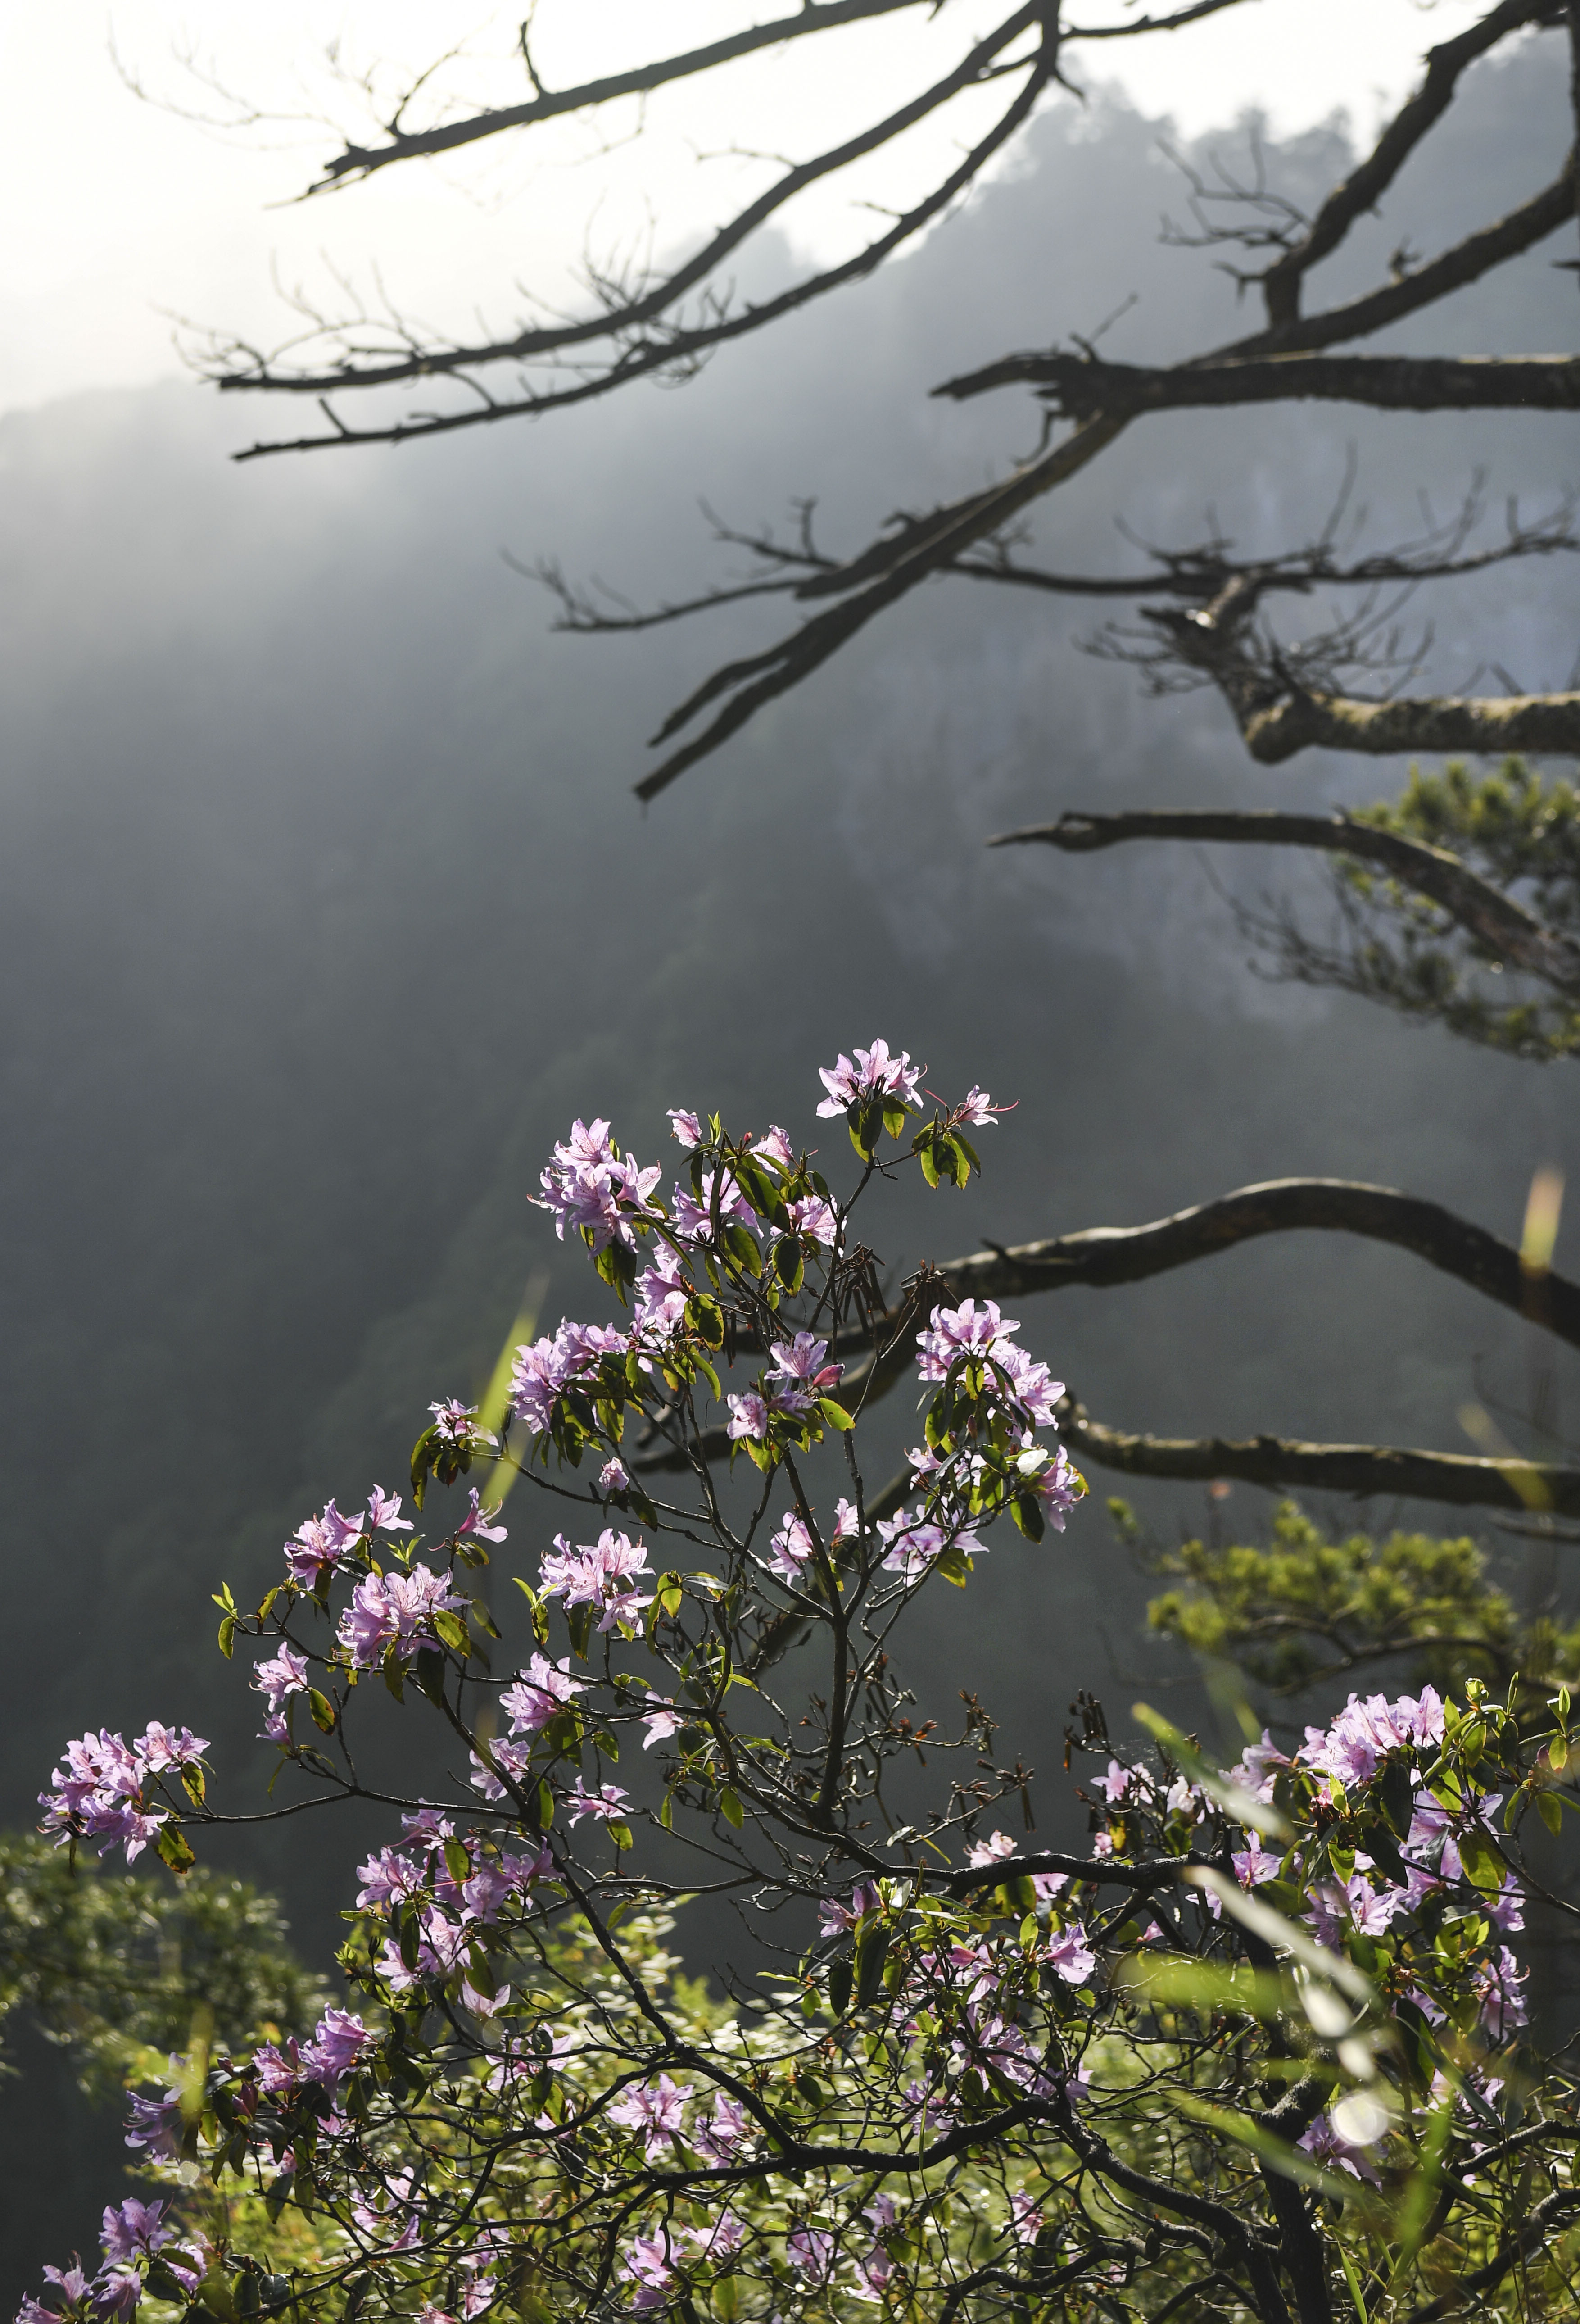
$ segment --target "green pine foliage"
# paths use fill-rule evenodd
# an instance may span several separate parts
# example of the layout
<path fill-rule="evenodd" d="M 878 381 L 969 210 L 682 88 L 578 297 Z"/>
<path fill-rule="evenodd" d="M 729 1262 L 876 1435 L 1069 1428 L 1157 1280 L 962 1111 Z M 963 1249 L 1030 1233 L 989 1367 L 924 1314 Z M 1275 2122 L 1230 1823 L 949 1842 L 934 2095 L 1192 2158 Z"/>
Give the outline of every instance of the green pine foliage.
<path fill-rule="evenodd" d="M 1302 981 L 1335 983 L 1493 1048 L 1535 1062 L 1549 1062 L 1580 1050 L 1580 1011 L 1574 996 L 1520 981 L 1439 907 L 1369 865 L 1341 858 L 1336 878 L 1346 938 L 1337 950 L 1314 946 L 1286 927 L 1280 931 L 1284 969 Z M 1449 852 L 1516 899 L 1557 933 L 1580 937 L 1580 794 L 1571 780 L 1544 778 L 1521 759 L 1511 756 L 1494 773 L 1477 778 L 1465 762 L 1451 762 L 1436 775 L 1414 768 L 1400 798 L 1355 811 L 1356 820 Z"/>
<path fill-rule="evenodd" d="M 196 2028 L 216 2049 L 244 2046 L 269 2027 L 280 2034 L 306 2030 L 322 2007 L 326 1990 L 292 1955 L 278 1904 L 246 1882 L 200 1867 L 178 1886 L 159 1866 L 147 1877 L 101 1870 L 32 1834 L 0 1833 L 0 2035 L 14 2012 L 32 2019 L 49 2040 L 67 2048 L 86 2093 L 107 2100 L 132 2077 L 161 2070 L 168 2052 L 188 2049 Z"/>
<path fill-rule="evenodd" d="M 1387 1665 L 1375 1681 L 1428 1680 L 1446 1691 L 1477 1676 L 1503 1694 L 1516 1677 L 1535 1711 L 1557 1684 L 1580 1678 L 1580 1622 L 1566 1625 L 1546 1610 L 1526 1615 L 1488 1575 L 1485 1554 L 1473 1539 L 1396 1531 L 1382 1540 L 1359 1532 L 1334 1540 L 1291 1500 L 1277 1508 L 1267 1545 L 1212 1545 L 1197 1538 L 1151 1556 L 1154 1570 L 1178 1582 L 1149 1603 L 1150 1625 L 1203 1659 L 1237 1665 L 1254 1684 L 1280 1697 L 1353 1674 L 1360 1685 L 1373 1665 Z M 1139 1532 L 1125 1504 L 1115 1501 L 1109 1508 L 1123 1536 L 1139 1544 Z"/>

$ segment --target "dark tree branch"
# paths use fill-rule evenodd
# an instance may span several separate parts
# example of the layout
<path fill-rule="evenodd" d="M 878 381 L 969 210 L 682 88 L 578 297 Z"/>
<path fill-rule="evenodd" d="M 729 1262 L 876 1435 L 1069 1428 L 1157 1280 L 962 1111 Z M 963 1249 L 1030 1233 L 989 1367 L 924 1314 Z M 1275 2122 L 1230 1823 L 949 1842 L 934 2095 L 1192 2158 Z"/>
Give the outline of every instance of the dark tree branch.
<path fill-rule="evenodd" d="M 448 152 L 513 129 L 528 128 L 565 115 L 596 108 L 629 96 L 645 95 L 675 81 L 689 78 L 765 49 L 824 31 L 886 15 L 923 5 L 923 0 L 805 0 L 797 13 L 658 61 L 553 93 L 541 91 L 526 105 L 499 108 L 415 132 L 395 131 L 382 147 L 349 144 L 326 164 L 322 178 L 308 191 L 315 195 L 403 161 Z"/>
<path fill-rule="evenodd" d="M 1205 1481 L 1228 1478 L 1275 1489 L 1292 1489 L 1366 1497 L 1383 1495 L 1464 1506 L 1493 1507 L 1524 1513 L 1534 1509 L 1566 1517 L 1580 1517 L 1580 1470 L 1510 1459 L 1497 1460 L 1368 1444 L 1322 1444 L 1263 1435 L 1248 1440 L 1165 1439 L 1118 1431 L 1092 1421 L 1072 1397 L 1061 1413 L 1060 1430 L 1073 1456 L 1125 1474 Z"/>
<path fill-rule="evenodd" d="M 1426 74 L 1419 87 L 1387 125 L 1369 156 L 1327 198 L 1305 237 L 1272 263 L 1260 279 L 1270 326 L 1277 330 L 1297 321 L 1304 276 L 1338 246 L 1358 218 L 1374 209 L 1407 160 L 1449 106 L 1463 70 L 1515 31 L 1531 23 L 1552 23 L 1557 18 L 1552 0 L 1504 0 L 1477 23 L 1428 51 Z"/>
<path fill-rule="evenodd" d="M 1231 406 L 1304 399 L 1351 401 L 1391 410 L 1525 409 L 1567 411 L 1580 409 L 1580 357 L 1566 355 L 1444 358 L 1284 355 L 1178 366 L 1147 367 L 1112 364 L 1096 356 L 1056 351 L 1011 355 L 980 371 L 942 383 L 932 394 L 960 401 L 1004 385 L 1031 383 L 1061 417 L 1079 420 L 1099 410 L 1134 414 L 1153 410 Z"/>
<path fill-rule="evenodd" d="M 1001 835 L 987 843 L 990 846 L 1043 843 L 1070 853 L 1088 853 L 1134 840 L 1183 840 L 1316 849 L 1378 864 L 1397 880 L 1442 907 L 1479 945 L 1509 965 L 1552 983 L 1566 993 L 1580 993 L 1580 944 L 1552 929 L 1448 851 L 1339 815 L 1145 810 L 1104 815 L 1068 812 L 1056 823 Z"/>
<path fill-rule="evenodd" d="M 542 89 L 524 106 L 497 108 L 409 134 L 389 123 L 390 143 L 381 145 L 349 144 L 328 162 L 308 194 L 319 194 L 406 161 L 452 152 L 510 130 L 529 128 L 572 113 L 590 111 L 628 97 L 646 95 L 675 81 L 688 79 L 751 55 L 810 35 L 892 14 L 923 5 L 924 0 L 804 0 L 799 11 L 685 52 L 551 94 Z M 1158 16 L 1144 15 L 1122 23 L 1066 28 L 1060 37 L 1066 42 L 1122 39 L 1185 28 L 1243 0 L 1190 0 L 1192 4 Z M 937 14 L 938 0 L 925 0 L 931 13 Z"/>
<path fill-rule="evenodd" d="M 446 349 L 420 348 L 400 359 L 335 365 L 326 370 L 272 373 L 266 379 L 242 370 L 225 373 L 218 383 L 224 391 L 267 386 L 280 392 L 317 396 L 351 388 L 378 387 L 464 372 L 502 362 L 526 362 L 655 326 L 680 298 L 697 289 L 779 209 L 812 185 L 889 143 L 978 81 L 1003 47 L 1017 39 L 1039 21 L 1035 0 L 1027 0 L 990 38 L 976 44 L 955 69 L 914 99 L 842 143 L 790 170 L 648 292 L 581 320 L 519 331 L 510 337 Z M 666 364 L 700 352 L 723 334 L 721 318 L 712 327 L 665 332 L 656 351 Z M 936 196 L 907 216 L 906 231 L 914 232 L 938 205 Z M 771 304 L 749 310 L 756 328 L 774 318 Z M 1040 88 L 1036 57 L 1028 57 L 1024 67 Z M 846 270 L 813 279 L 831 285 Z M 892 235 L 871 246 L 887 255 Z M 629 353 L 615 368 L 629 370 Z"/>
<path fill-rule="evenodd" d="M 721 694 L 734 696 L 694 741 L 675 753 L 633 788 L 647 801 L 747 723 L 760 707 L 799 683 L 876 617 L 921 582 L 943 570 L 969 546 L 997 534 L 1024 507 L 1080 470 L 1122 432 L 1125 420 L 1100 415 L 1000 484 L 945 509 L 859 560 L 863 572 L 881 568 L 883 576 L 862 593 L 809 622 L 791 637 L 763 653 L 718 670 L 665 721 L 654 742 L 666 742 Z"/>
<path fill-rule="evenodd" d="M 1345 306 L 1254 335 L 1216 351 L 1217 357 L 1291 352 L 1328 346 L 1349 338 L 1366 337 L 1476 281 L 1486 272 L 1538 244 L 1575 216 L 1576 180 L 1574 149 L 1557 180 L 1521 207 L 1415 270 Z"/>

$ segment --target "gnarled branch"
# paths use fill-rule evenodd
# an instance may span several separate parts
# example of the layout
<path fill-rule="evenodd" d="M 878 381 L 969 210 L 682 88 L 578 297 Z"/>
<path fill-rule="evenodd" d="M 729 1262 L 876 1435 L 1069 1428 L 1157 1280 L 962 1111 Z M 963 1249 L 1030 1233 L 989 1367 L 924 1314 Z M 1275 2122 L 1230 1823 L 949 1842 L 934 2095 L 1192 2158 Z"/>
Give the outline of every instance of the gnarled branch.
<path fill-rule="evenodd" d="M 1077 1399 L 1069 1397 L 1060 1414 L 1060 1431 L 1073 1457 L 1125 1474 L 1205 1481 L 1228 1478 L 1264 1487 L 1341 1493 L 1360 1498 L 1386 1495 L 1451 1504 L 1580 1517 L 1580 1470 L 1522 1461 L 1447 1454 L 1372 1444 L 1327 1444 L 1262 1435 L 1247 1440 L 1166 1439 L 1113 1429 L 1090 1420 Z"/>
<path fill-rule="evenodd" d="M 1030 384 L 1060 416 L 1080 420 L 1099 410 L 1134 413 L 1310 399 L 1355 402 L 1383 410 L 1526 409 L 1561 411 L 1580 410 L 1580 358 L 1569 355 L 1434 357 L 1278 355 L 1171 366 L 1130 366 L 1058 349 L 1009 355 L 979 371 L 946 381 L 931 392 L 934 396 L 960 401 L 1005 385 Z"/>
<path fill-rule="evenodd" d="M 990 846 L 1043 843 L 1070 853 L 1087 853 L 1134 840 L 1182 840 L 1315 849 L 1376 863 L 1395 879 L 1439 905 L 1480 945 L 1509 965 L 1549 982 L 1566 993 L 1580 993 L 1580 944 L 1549 927 L 1448 851 L 1338 814 L 1325 816 L 1272 813 L 1142 810 L 1105 815 L 1068 812 L 1057 822 L 1000 835 L 987 843 Z"/>

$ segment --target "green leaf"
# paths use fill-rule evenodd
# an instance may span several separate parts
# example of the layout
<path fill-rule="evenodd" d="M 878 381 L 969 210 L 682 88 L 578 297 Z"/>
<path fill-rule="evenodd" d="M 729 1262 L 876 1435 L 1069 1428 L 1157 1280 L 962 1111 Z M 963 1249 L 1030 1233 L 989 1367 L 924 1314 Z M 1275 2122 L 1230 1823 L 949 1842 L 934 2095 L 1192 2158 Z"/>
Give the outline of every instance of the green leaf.
<path fill-rule="evenodd" d="M 728 1787 L 723 1787 L 720 1794 L 720 1808 L 727 1821 L 737 1830 L 743 1829 L 744 1812 L 740 1802 L 733 1791 Z"/>
<path fill-rule="evenodd" d="M 1045 1520 L 1041 1503 L 1034 1493 L 1022 1492 L 1015 1495 L 1011 1504 L 1011 1514 L 1017 1527 L 1024 1536 L 1034 1542 L 1043 1540 L 1045 1531 Z"/>
<path fill-rule="evenodd" d="M 822 1397 L 818 1398 L 816 1408 L 829 1426 L 841 1433 L 849 1432 L 854 1425 L 853 1416 L 832 1397 Z"/>
<path fill-rule="evenodd" d="M 775 1248 L 774 1265 L 776 1274 L 787 1291 L 794 1295 L 801 1289 L 804 1277 L 804 1256 L 799 1237 L 794 1233 L 782 1238 Z"/>
<path fill-rule="evenodd" d="M 879 1988 L 891 1941 L 889 1929 L 882 1921 L 876 1921 L 863 1933 L 859 1941 L 856 1952 L 856 2005 L 859 2009 L 871 2004 Z"/>
<path fill-rule="evenodd" d="M 233 1656 L 237 1618 L 233 1614 L 228 1614 L 222 1619 L 218 1632 L 218 1644 L 221 1654 L 228 1659 Z"/>
<path fill-rule="evenodd" d="M 846 2013 L 851 1995 L 853 1977 L 853 1964 L 850 1956 L 844 1955 L 831 1962 L 828 1971 L 828 1990 L 831 2006 L 836 2016 L 843 2016 Z"/>
<path fill-rule="evenodd" d="M 1474 1825 L 1466 1831 L 1456 1835 L 1459 1856 L 1466 1877 L 1478 1890 L 1490 1895 L 1502 1892 L 1507 1868 L 1501 1855 L 1483 1828 Z"/>
<path fill-rule="evenodd" d="M 762 1265 L 761 1255 L 754 1237 L 741 1221 L 731 1219 L 723 1223 L 721 1238 L 723 1247 L 742 1269 L 752 1276 L 760 1276 Z"/>
<path fill-rule="evenodd" d="M 168 1821 L 161 1826 L 156 1842 L 157 1853 L 169 1868 L 179 1877 L 190 1870 L 196 1860 L 194 1853 L 179 1825 Z"/>
<path fill-rule="evenodd" d="M 1545 1825 L 1556 1838 L 1561 1834 L 1562 1814 L 1559 1801 L 1552 1792 L 1543 1789 L 1537 1794 L 1538 1810 Z"/>
<path fill-rule="evenodd" d="M 315 1723 L 322 1732 L 328 1734 L 334 1731 L 337 1716 L 335 1705 L 321 1691 L 310 1687 L 308 1691 L 308 1708 Z"/>
<path fill-rule="evenodd" d="M 465 1845 L 452 1836 L 445 1840 L 443 1849 L 445 1859 L 452 1878 L 459 1885 L 473 1876 L 473 1868 Z"/>
<path fill-rule="evenodd" d="M 202 1767 L 194 1761 L 183 1765 L 180 1770 L 180 1780 L 187 1795 L 195 1806 L 202 1806 L 205 1797 L 205 1778 Z"/>
<path fill-rule="evenodd" d="M 435 1631 L 446 1646 L 463 1656 L 466 1655 L 470 1643 L 464 1624 L 452 1610 L 441 1609 L 435 1612 L 433 1618 Z"/>
<path fill-rule="evenodd" d="M 687 1320 L 705 1346 L 716 1350 L 722 1346 L 724 1335 L 724 1320 L 721 1306 L 718 1301 L 705 1295 L 700 1295 L 688 1302 L 686 1311 Z"/>
<path fill-rule="evenodd" d="M 1379 1789 L 1378 1798 L 1383 1817 L 1398 1840 L 1403 1842 L 1408 1837 L 1414 1812 L 1414 1775 L 1408 1759 L 1402 1757 L 1392 1757 L 1387 1762 Z"/>
<path fill-rule="evenodd" d="M 918 1157 L 924 1178 L 929 1187 L 935 1190 L 940 1183 L 940 1175 L 936 1158 L 934 1141 L 930 1139 L 919 1147 Z"/>

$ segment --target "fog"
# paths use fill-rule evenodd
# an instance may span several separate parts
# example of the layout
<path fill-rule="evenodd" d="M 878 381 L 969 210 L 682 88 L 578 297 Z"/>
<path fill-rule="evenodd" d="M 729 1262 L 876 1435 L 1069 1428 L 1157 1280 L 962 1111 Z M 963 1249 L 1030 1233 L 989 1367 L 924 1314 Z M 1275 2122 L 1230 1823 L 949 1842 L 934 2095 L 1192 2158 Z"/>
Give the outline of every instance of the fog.
<path fill-rule="evenodd" d="M 544 1317 L 602 1312 L 591 1273 L 528 1205 L 543 1157 L 574 1116 L 602 1112 L 644 1157 L 662 1154 L 669 1104 L 814 1137 L 815 1066 L 877 1031 L 928 1060 L 936 1089 L 981 1082 L 1018 1108 L 983 1140 L 987 1178 L 966 1197 L 905 1191 L 867 1230 L 896 1277 L 923 1258 L 1161 1213 L 1262 1176 L 1327 1172 L 1401 1185 L 1514 1235 L 1533 1167 L 1566 1158 L 1575 1113 L 1568 1070 L 1513 1065 L 1338 997 L 1282 991 L 1248 975 L 1227 909 L 1194 855 L 1136 850 L 1094 861 L 984 852 L 990 833 L 1070 807 L 1362 802 L 1400 784 L 1404 767 L 1313 757 L 1253 770 L 1215 699 L 1146 700 L 1131 672 L 1079 653 L 1098 612 L 959 583 L 931 586 L 645 814 L 630 799 L 647 733 L 714 662 L 778 634 L 784 611 L 741 608 L 629 639 L 553 635 L 547 599 L 502 561 L 550 554 L 643 600 L 694 591 L 729 570 L 697 501 L 749 527 L 815 491 L 825 547 L 853 550 L 889 512 L 967 489 L 1032 442 L 1036 420 L 1018 396 L 930 403 L 930 384 L 1005 349 L 1091 330 L 1134 292 L 1104 351 L 1140 361 L 1228 335 L 1235 294 L 1206 254 L 1159 247 L 1158 214 L 1184 201 L 1151 124 L 1116 98 L 1044 115 L 1024 163 L 880 280 L 720 359 L 693 384 L 397 454 L 228 466 L 261 416 L 182 384 L 78 397 L 0 420 L 0 936 L 5 979 L 5 1554 L 12 1628 L 0 1812 L 23 1823 L 64 1738 L 87 1726 L 179 1719 L 209 1737 L 227 1805 L 254 1805 L 256 1701 L 213 1649 L 213 1588 L 257 1589 L 308 1509 L 398 1480 L 431 1397 L 476 1392 L 534 1274 L 547 1274 Z M 1257 1246 L 1146 1286 L 1029 1303 L 1023 1335 L 1106 1421 L 1167 1433 L 1283 1431 L 1463 1448 L 1457 1409 L 1486 1380 L 1524 1396 L 1522 1327 L 1396 1252 L 1306 1236 Z M 1322 523 L 1354 448 L 1377 542 L 1419 529 L 1419 486 L 1448 509 L 1474 475 L 1545 505 L 1576 468 L 1573 428 L 1502 416 L 1386 421 L 1334 410 L 1148 420 L 1039 515 L 1046 561 L 1112 572 L 1134 560 L 1114 524 L 1174 545 L 1217 525 L 1245 542 L 1289 541 Z M 918 1606 L 906 1666 L 932 1716 L 977 1687 L 1002 1721 L 1001 1745 L 1037 1764 L 1040 1830 L 1075 1832 L 1057 1742 L 1076 1685 L 1195 1709 L 1192 1674 L 1144 1635 L 1145 1583 L 1112 1545 L 1100 1476 L 1063 1540 L 998 1543 L 963 1600 Z M 0 2087 L 4 2292 L 92 2232 L 98 2204 L 121 2192 L 115 2126 L 83 2125 L 57 2061 L 30 2053 L 25 2079 Z M 1529 191 L 1529 156 L 1566 90 L 1535 48 L 1477 75 L 1463 109 L 1401 197 L 1412 239 L 1428 250 Z M 1444 681 L 1496 661 L 1529 686 L 1563 683 L 1576 632 L 1574 582 L 1556 562 L 1498 573 L 1432 606 Z M 266 1830 L 226 1858 L 282 1890 L 302 1949 L 324 1959 L 349 1897 L 346 1842 L 325 1821 Z M 1486 350 L 1556 347 L 1550 246 L 1459 301 Z M 1195 1489 L 1159 1486 L 1132 1496 L 1163 1538 L 1204 1523 Z M 1298 193 L 1332 177 L 1338 133 L 1318 132 L 1278 157 Z M 1382 267 L 1402 225 L 1391 214 L 1332 272 L 1335 293 Z M 540 1521 L 518 1495 L 504 1570 L 535 1569 Z M 1246 896 L 1298 877 L 1252 859 L 1217 872 Z M 1238 1488 L 1229 1521 L 1254 1536 L 1268 1499 Z M 893 1452 L 911 1416 L 897 1397 L 877 1433 Z M 1543 1351 L 1568 1404 L 1573 1360 Z"/>

